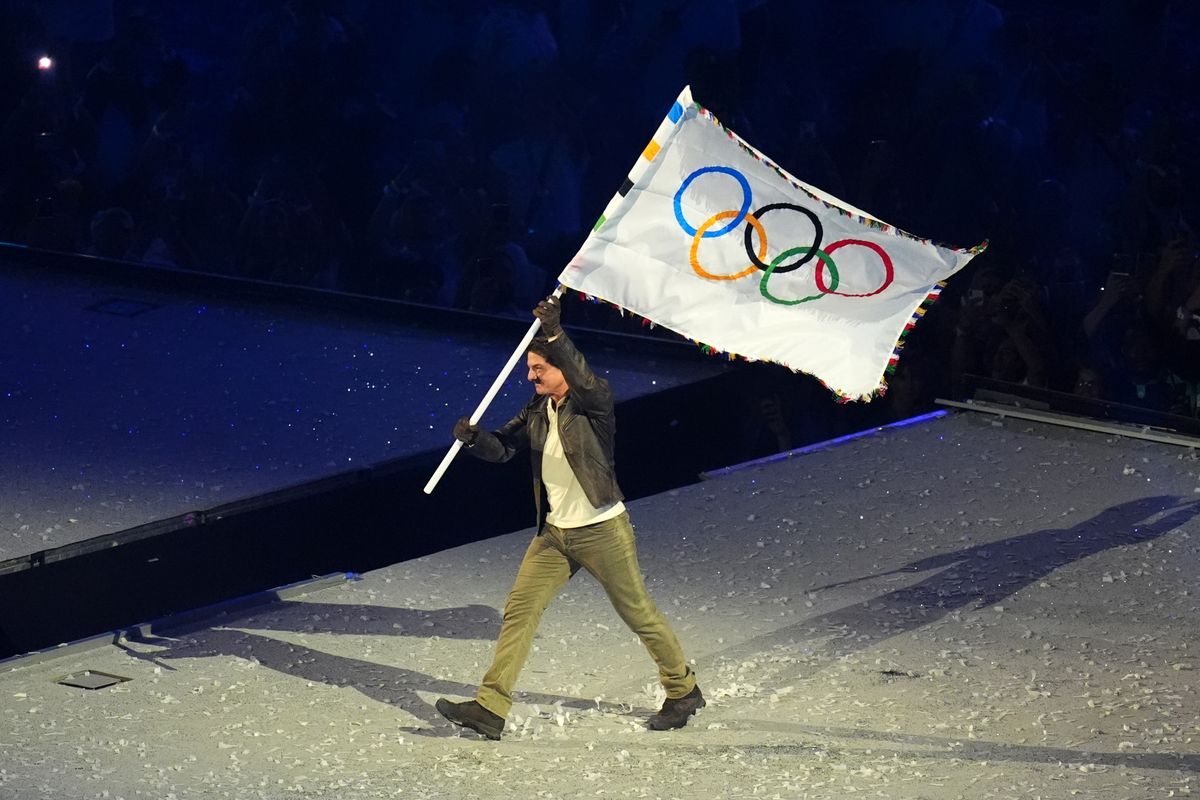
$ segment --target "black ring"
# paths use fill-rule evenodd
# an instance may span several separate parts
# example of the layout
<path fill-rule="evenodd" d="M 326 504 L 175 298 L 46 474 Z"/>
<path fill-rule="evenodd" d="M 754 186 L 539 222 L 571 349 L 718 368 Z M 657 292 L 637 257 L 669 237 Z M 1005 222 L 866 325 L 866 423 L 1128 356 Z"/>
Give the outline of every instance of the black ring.
<path fill-rule="evenodd" d="M 787 203 L 773 203 L 752 212 L 755 218 L 761 220 L 761 216 L 769 211 L 784 208 L 797 211 L 807 216 L 813 224 L 815 235 L 813 243 L 809 252 L 794 262 L 777 266 L 773 269 L 774 274 L 786 273 L 797 269 L 816 257 L 823 237 L 823 229 L 819 219 L 813 212 L 808 209 L 798 205 Z M 745 248 L 748 256 L 753 264 L 761 271 L 767 271 L 771 267 L 759 259 L 754 252 L 752 238 L 753 226 L 747 225 L 745 233 Z"/>

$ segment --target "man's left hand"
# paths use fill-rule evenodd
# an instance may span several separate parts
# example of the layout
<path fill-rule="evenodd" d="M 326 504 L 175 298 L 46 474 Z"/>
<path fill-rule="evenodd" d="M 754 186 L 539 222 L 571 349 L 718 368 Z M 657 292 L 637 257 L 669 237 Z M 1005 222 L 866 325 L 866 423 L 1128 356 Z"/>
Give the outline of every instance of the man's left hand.
<path fill-rule="evenodd" d="M 558 298 L 551 296 L 539 302 L 537 306 L 533 311 L 533 315 L 542 322 L 541 329 L 546 337 L 553 338 L 561 334 L 562 330 L 560 322 L 561 308 Z"/>

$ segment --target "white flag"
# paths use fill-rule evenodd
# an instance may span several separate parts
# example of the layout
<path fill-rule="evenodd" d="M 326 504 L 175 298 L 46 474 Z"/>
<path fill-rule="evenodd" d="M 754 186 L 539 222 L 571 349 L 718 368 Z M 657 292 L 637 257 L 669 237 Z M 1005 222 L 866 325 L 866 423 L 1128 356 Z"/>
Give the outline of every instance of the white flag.
<path fill-rule="evenodd" d="M 724 127 L 706 110 L 695 104 L 685 88 L 620 190 L 559 279 L 563 285 L 614 304 L 717 350 L 749 359 L 774 362 L 816 376 L 843 399 L 867 399 L 885 390 L 885 373 L 895 364 L 904 336 L 941 289 L 941 282 L 963 267 L 984 245 L 968 250 L 940 246 L 898 230 L 789 175 Z"/>

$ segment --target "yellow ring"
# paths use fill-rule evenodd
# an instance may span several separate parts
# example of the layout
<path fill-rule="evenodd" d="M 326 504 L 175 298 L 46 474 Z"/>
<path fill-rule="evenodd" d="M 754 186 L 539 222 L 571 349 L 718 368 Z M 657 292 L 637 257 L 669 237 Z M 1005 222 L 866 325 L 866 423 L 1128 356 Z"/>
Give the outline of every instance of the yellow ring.
<path fill-rule="evenodd" d="M 753 264 L 742 271 L 731 275 L 718 275 L 707 272 L 698 262 L 698 247 L 704 233 L 717 222 L 737 216 L 739 212 L 735 210 L 727 210 L 714 215 L 707 220 L 696 230 L 690 252 L 690 263 L 694 271 L 701 277 L 712 280 L 735 280 L 756 272 L 758 268 Z M 747 213 L 745 218 L 758 234 L 760 240 L 760 244 L 758 256 L 761 261 L 766 258 L 767 244 L 765 229 L 753 214 Z"/>

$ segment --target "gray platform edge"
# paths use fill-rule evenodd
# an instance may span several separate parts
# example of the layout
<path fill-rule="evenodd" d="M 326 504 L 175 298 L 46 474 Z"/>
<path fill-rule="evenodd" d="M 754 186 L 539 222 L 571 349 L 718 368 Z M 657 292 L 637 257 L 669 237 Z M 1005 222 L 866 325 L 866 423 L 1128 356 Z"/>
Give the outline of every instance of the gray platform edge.
<path fill-rule="evenodd" d="M 1195 449 L 1200 447 L 1200 438 L 1172 431 L 1149 426 L 1099 421 L 1091 418 L 982 401 L 954 401 L 939 398 L 935 400 L 936 404 L 957 409 L 992 414 L 997 416 L 1038 422 L 1107 434 L 1162 443 Z"/>
<path fill-rule="evenodd" d="M 364 483 L 379 475 L 385 475 L 398 463 L 403 463 L 405 458 L 381 462 L 377 465 L 349 470 L 262 493 L 249 496 L 204 509 L 195 509 L 126 529 L 96 536 L 80 541 L 0 561 L 0 576 L 32 569 L 110 549 L 186 528 L 192 528 L 248 511 L 264 508 L 299 498 L 312 496 L 357 483 Z"/>
<path fill-rule="evenodd" d="M 1148 426 L 1099 421 L 1091 418 L 976 400 L 963 402 L 937 398 L 935 404 L 963 411 L 978 412 L 1054 425 L 1196 449 L 1200 449 L 1200 439 L 1176 432 Z M 887 430 L 927 422 L 944 416 L 950 412 L 942 410 L 933 412 L 783 452 L 700 473 L 700 479 L 706 480 L 793 458 Z"/>
<path fill-rule="evenodd" d="M 37 665 L 54 659 L 81 654 L 102 647 L 117 644 L 129 638 L 141 638 L 219 616 L 223 614 L 296 598 L 355 579 L 354 573 L 337 572 L 300 581 L 280 587 L 185 611 L 32 652 L 13 656 L 0 661 L 0 673 Z"/>
<path fill-rule="evenodd" d="M 703 481 L 749 469 L 791 459 L 801 455 L 825 449 L 850 441 L 879 433 L 886 430 L 928 422 L 945 416 L 951 412 L 939 410 L 935 411 L 827 440 L 720 468 L 701 472 L 699 476 Z"/>

